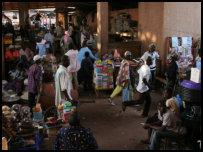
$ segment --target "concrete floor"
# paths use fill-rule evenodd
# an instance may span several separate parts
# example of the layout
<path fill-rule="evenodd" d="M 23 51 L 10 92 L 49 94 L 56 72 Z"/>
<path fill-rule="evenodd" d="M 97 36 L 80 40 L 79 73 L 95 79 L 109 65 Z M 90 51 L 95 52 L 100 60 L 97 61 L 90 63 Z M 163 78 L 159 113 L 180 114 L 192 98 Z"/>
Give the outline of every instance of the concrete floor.
<path fill-rule="evenodd" d="M 107 98 L 112 91 L 108 92 L 101 92 L 101 97 L 95 97 L 94 93 L 86 92 L 79 90 L 80 94 L 79 100 L 90 100 L 87 94 L 91 94 L 95 99 L 96 103 L 84 103 L 79 106 L 79 114 L 81 118 L 81 124 L 86 128 L 90 128 L 92 132 L 98 143 L 99 150 L 145 150 L 147 145 L 144 145 L 139 143 L 141 139 L 145 139 L 147 136 L 147 131 L 142 128 L 141 122 L 145 122 L 147 118 L 142 118 L 141 116 L 143 105 L 139 107 L 127 107 L 125 112 L 122 112 L 121 104 L 122 100 L 121 95 L 116 97 L 114 100 L 116 106 L 112 106 L 107 100 Z M 48 140 L 44 140 L 44 141 L 40 146 L 42 150 L 53 150 L 53 146 L 56 133 L 56 128 L 49 131 L 51 135 Z M 152 103 L 151 104 L 150 113 L 156 112 L 156 103 L 161 97 L 161 91 L 157 92 L 151 92 Z M 140 97 L 136 93 L 136 98 Z"/>

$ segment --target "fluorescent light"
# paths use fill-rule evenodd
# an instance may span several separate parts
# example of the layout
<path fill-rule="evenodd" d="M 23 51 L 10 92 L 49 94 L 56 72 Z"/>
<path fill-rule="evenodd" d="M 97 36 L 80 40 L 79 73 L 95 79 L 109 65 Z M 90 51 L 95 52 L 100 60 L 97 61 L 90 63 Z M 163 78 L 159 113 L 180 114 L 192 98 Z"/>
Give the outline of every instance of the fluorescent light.
<path fill-rule="evenodd" d="M 68 7 L 66 8 L 75 9 L 75 7 L 74 7 Z"/>
<path fill-rule="evenodd" d="M 67 12 L 70 14 L 74 14 L 76 12 Z"/>

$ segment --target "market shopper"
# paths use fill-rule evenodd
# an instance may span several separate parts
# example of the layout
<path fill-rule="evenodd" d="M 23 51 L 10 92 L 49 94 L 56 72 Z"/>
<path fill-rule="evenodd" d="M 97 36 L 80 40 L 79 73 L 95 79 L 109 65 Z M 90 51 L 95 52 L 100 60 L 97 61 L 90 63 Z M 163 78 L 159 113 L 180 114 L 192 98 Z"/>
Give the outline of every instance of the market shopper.
<path fill-rule="evenodd" d="M 56 38 L 57 37 L 61 38 L 62 37 L 64 33 L 64 29 L 61 25 L 61 22 L 58 22 L 58 24 L 54 32 L 56 34 Z"/>
<path fill-rule="evenodd" d="M 10 76 L 10 81 L 7 86 L 6 89 L 9 90 L 11 89 L 16 92 L 19 96 L 23 94 L 22 93 L 24 85 L 24 81 L 27 76 L 27 72 L 25 68 L 23 63 L 19 63 L 16 69 L 14 70 L 12 70 L 9 72 Z"/>
<path fill-rule="evenodd" d="M 37 95 L 37 99 L 39 102 L 40 92 L 40 83 L 42 71 L 40 66 L 41 62 L 41 57 L 38 55 L 37 55 L 33 57 L 34 63 L 29 69 L 28 74 L 28 94 L 29 106 L 32 114 L 33 116 L 33 112 L 32 109 L 34 105 L 35 107 L 36 102 L 35 98 Z"/>
<path fill-rule="evenodd" d="M 67 52 L 70 48 L 69 47 L 70 44 L 72 43 L 74 46 L 73 41 L 69 34 L 69 31 L 65 31 L 65 35 L 61 38 L 60 45 L 64 54 L 67 53 Z"/>
<path fill-rule="evenodd" d="M 49 46 L 50 47 L 48 42 L 47 41 L 42 38 L 44 37 L 38 37 L 38 43 L 37 41 L 36 46 L 37 54 L 42 57 L 43 56 L 47 54 L 49 50 Z"/>
<path fill-rule="evenodd" d="M 15 69 L 17 61 L 18 62 L 20 58 L 20 56 L 19 51 L 15 49 L 13 45 L 11 45 L 10 44 L 9 49 L 6 50 L 5 55 L 5 65 L 7 68 L 5 69 L 6 75 L 7 79 L 8 77 L 8 72 L 11 70 Z"/>
<path fill-rule="evenodd" d="M 5 59 L 10 62 L 15 63 L 16 63 L 17 59 L 18 61 L 20 57 L 19 51 L 15 49 L 13 45 L 10 45 L 8 50 L 6 50 L 5 55 Z"/>
<path fill-rule="evenodd" d="M 69 121 L 70 126 L 64 127 L 59 130 L 56 136 L 55 142 L 54 145 L 54 150 L 94 150 L 98 149 L 98 145 L 97 142 L 94 137 L 92 131 L 91 133 L 90 129 L 85 129 L 80 123 L 80 119 L 77 113 L 73 113 L 69 118 L 68 123 Z"/>
<path fill-rule="evenodd" d="M 186 128 L 182 125 L 182 122 L 179 117 L 176 116 L 171 110 L 167 109 L 165 103 L 161 102 L 159 106 L 160 106 L 160 113 L 162 117 L 162 125 L 160 126 L 154 126 L 150 124 L 145 124 L 145 128 L 146 127 L 154 129 L 152 131 L 150 142 L 150 144 L 148 147 L 149 150 L 158 150 L 160 149 L 160 145 L 161 139 L 166 138 L 175 137 L 179 137 L 177 136 L 183 135 L 187 132 Z"/>
<path fill-rule="evenodd" d="M 54 54 L 54 35 L 53 31 L 47 30 L 45 36 L 44 34 L 44 39 L 49 43 L 51 52 L 52 53 Z"/>
<path fill-rule="evenodd" d="M 151 103 L 151 97 L 149 91 L 151 88 L 149 84 L 148 85 L 149 78 L 150 80 L 150 75 L 151 75 L 149 66 L 152 64 L 152 59 L 149 55 L 146 60 L 144 65 L 142 65 L 138 71 L 139 75 L 139 82 L 137 87 L 136 88 L 139 93 L 140 93 L 140 97 L 137 101 L 133 101 L 125 102 L 122 103 L 123 111 L 125 111 L 126 106 L 129 106 L 139 104 L 143 104 L 145 100 L 146 101 L 142 115 L 142 117 L 144 117 L 148 116 L 149 111 Z"/>
<path fill-rule="evenodd" d="M 31 65 L 31 62 L 28 61 L 26 56 L 24 55 L 23 54 L 20 58 L 20 60 L 17 64 L 16 67 L 18 67 L 18 65 L 22 63 L 25 69 L 28 70 Z"/>
<path fill-rule="evenodd" d="M 23 44 L 22 43 L 21 48 L 19 51 L 20 57 L 23 55 L 25 55 L 27 59 L 27 61 L 31 62 L 34 56 L 34 52 L 28 47 L 27 48 L 27 44 Z"/>
<path fill-rule="evenodd" d="M 70 95 L 70 90 L 73 89 L 78 90 L 78 86 L 77 73 L 79 71 L 80 67 L 81 67 L 77 58 L 78 52 L 78 50 L 75 50 L 72 43 L 69 44 L 69 49 L 67 53 L 65 55 L 69 56 L 70 62 L 70 64 L 67 68 L 67 72 L 68 72 L 69 79 L 71 83 L 69 83 L 69 89 L 68 91 Z"/>
<path fill-rule="evenodd" d="M 152 89 L 155 89 L 156 73 L 156 60 L 159 60 L 160 57 L 157 51 L 156 50 L 156 44 L 153 43 L 149 45 L 149 50 L 145 52 L 141 58 L 142 63 L 143 62 L 146 61 L 146 60 L 149 55 L 152 59 L 152 65 L 150 65 L 151 77 L 151 85 Z"/>
<path fill-rule="evenodd" d="M 113 105 L 115 105 L 114 101 L 113 103 L 113 98 L 114 98 L 124 89 L 122 88 L 126 88 L 129 84 L 130 86 L 130 64 L 129 62 L 131 58 L 131 53 L 130 51 L 126 51 L 124 55 L 125 57 L 126 58 L 122 60 L 121 64 L 116 80 L 116 85 L 117 85 L 113 92 L 108 99 L 109 102 Z"/>
<path fill-rule="evenodd" d="M 149 124 L 155 126 L 160 126 L 162 122 L 162 117 L 160 111 L 160 107 L 162 103 L 166 103 L 166 100 L 172 97 L 172 89 L 170 87 L 166 87 L 164 90 L 163 97 L 163 99 L 159 100 L 157 104 L 157 112 L 152 115 L 149 115 L 144 125 L 143 124 L 143 128 L 148 130 L 148 138 L 144 140 L 141 140 L 141 143 L 145 144 L 149 144 L 152 131 L 152 129 L 148 127 L 145 126 L 145 124 Z"/>
<path fill-rule="evenodd" d="M 79 74 L 81 77 L 80 81 L 83 82 L 84 82 L 84 90 L 91 90 L 92 88 L 93 71 L 94 67 L 93 69 L 93 64 L 90 58 L 89 57 L 89 52 L 85 52 L 85 59 L 83 59 L 81 65 L 81 69 L 79 70 Z"/>
<path fill-rule="evenodd" d="M 176 97 L 173 97 L 169 99 L 166 101 L 166 107 L 170 110 L 178 117 L 180 117 L 180 109 L 179 102 Z"/>
<path fill-rule="evenodd" d="M 169 68 L 168 66 L 165 76 L 166 74 L 166 85 L 172 87 L 170 88 L 174 88 L 174 84 L 175 85 L 178 73 L 178 66 L 176 62 L 178 59 L 178 55 L 174 52 L 170 54 L 169 61 Z"/>
<path fill-rule="evenodd" d="M 78 57 L 77 57 L 80 64 L 80 66 L 82 61 L 85 57 L 85 52 L 88 52 L 89 53 L 89 57 L 94 60 L 98 60 L 100 58 L 97 58 L 93 55 L 91 50 L 87 47 L 87 40 L 86 40 L 84 41 L 83 42 L 83 43 L 82 47 L 79 52 L 78 55 Z"/>
<path fill-rule="evenodd" d="M 64 55 L 63 55 L 61 59 L 61 64 L 57 70 L 55 77 L 55 87 L 56 91 L 55 98 L 55 105 L 57 108 L 62 99 L 66 101 L 70 99 L 69 98 L 68 93 L 67 93 L 69 89 L 67 88 L 69 87 L 68 83 L 70 83 L 69 80 L 68 76 L 67 67 L 69 66 L 70 62 L 70 60 L 68 56 Z"/>

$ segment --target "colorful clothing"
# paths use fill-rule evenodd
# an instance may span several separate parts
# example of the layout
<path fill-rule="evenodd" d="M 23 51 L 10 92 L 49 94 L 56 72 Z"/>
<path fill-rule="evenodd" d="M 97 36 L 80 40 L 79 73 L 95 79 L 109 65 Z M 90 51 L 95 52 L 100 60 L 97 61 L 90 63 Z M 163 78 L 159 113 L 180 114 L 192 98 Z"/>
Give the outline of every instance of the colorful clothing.
<path fill-rule="evenodd" d="M 15 79 L 11 82 L 9 82 L 6 88 L 6 90 L 10 90 L 10 89 L 16 92 L 17 93 L 19 93 L 23 91 L 24 84 L 24 80 L 19 79 Z"/>
<path fill-rule="evenodd" d="M 89 53 L 89 57 L 92 59 L 97 60 L 99 59 L 97 58 L 92 54 L 91 50 L 87 47 L 83 47 L 83 49 L 82 47 L 78 53 L 78 57 L 77 57 L 80 64 L 81 65 L 82 60 L 85 59 L 85 52 L 88 52 Z"/>
<path fill-rule="evenodd" d="M 128 61 L 124 59 L 123 61 L 122 59 L 121 65 L 119 70 L 118 75 L 116 79 L 116 85 L 118 85 L 124 87 L 126 83 L 126 80 L 130 80 L 130 65 Z"/>
<path fill-rule="evenodd" d="M 39 65 L 33 64 L 35 65 L 33 65 L 29 68 L 28 75 L 28 92 L 30 92 L 34 94 L 37 93 L 37 88 L 36 84 L 35 80 L 36 82 L 36 80 L 40 80 L 41 74 L 42 73 L 41 68 Z M 39 85 L 41 84 L 37 84 L 38 85 Z"/>
<path fill-rule="evenodd" d="M 20 49 L 19 53 L 21 58 L 22 55 L 25 55 L 28 61 L 32 60 L 34 56 L 34 52 L 32 51 L 28 48 L 24 49 L 26 50 Z"/>
<path fill-rule="evenodd" d="M 17 93 L 19 93 L 23 91 L 24 83 L 24 79 L 26 78 L 27 74 L 28 73 L 24 70 L 25 71 L 13 70 L 15 71 L 10 71 L 9 73 L 13 80 L 14 81 L 9 82 L 6 88 L 8 90 L 10 90 L 11 89 Z"/>
<path fill-rule="evenodd" d="M 36 49 L 39 50 L 39 55 L 42 56 L 47 54 L 46 49 L 49 48 L 49 43 L 45 41 L 47 40 L 43 40 L 39 43 L 37 43 Z"/>
<path fill-rule="evenodd" d="M 64 37 L 66 36 L 64 36 L 61 38 L 60 45 L 62 49 L 64 54 L 69 50 L 69 47 L 70 43 L 73 43 L 73 41 L 71 37 L 68 37 L 66 42 L 64 42 Z"/>
<path fill-rule="evenodd" d="M 14 60 L 14 59 L 19 57 L 20 55 L 18 51 L 19 50 L 16 50 L 12 52 L 9 50 L 8 49 L 5 53 L 5 59 L 10 60 Z"/>
<path fill-rule="evenodd" d="M 77 72 L 80 68 L 81 67 L 77 58 L 78 54 L 78 50 L 69 50 L 65 55 L 69 56 L 70 62 L 70 64 L 67 69 L 68 72 Z"/>
<path fill-rule="evenodd" d="M 75 127 L 71 126 L 69 127 L 65 127 L 59 130 L 56 136 L 55 142 L 54 145 L 54 150 L 94 150 L 98 149 L 98 146 L 96 141 L 89 129 L 86 129 L 80 126 L 81 127 Z"/>

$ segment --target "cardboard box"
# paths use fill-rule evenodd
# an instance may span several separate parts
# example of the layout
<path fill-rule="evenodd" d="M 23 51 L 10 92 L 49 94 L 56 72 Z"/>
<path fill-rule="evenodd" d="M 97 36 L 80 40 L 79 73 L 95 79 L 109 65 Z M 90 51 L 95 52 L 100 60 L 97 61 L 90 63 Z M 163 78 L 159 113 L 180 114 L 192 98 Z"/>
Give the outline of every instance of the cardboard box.
<path fill-rule="evenodd" d="M 201 83 L 201 70 L 197 68 L 191 68 L 191 74 L 190 81 L 192 81 L 196 83 Z"/>

